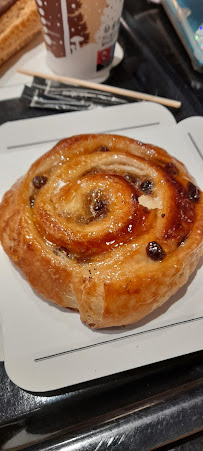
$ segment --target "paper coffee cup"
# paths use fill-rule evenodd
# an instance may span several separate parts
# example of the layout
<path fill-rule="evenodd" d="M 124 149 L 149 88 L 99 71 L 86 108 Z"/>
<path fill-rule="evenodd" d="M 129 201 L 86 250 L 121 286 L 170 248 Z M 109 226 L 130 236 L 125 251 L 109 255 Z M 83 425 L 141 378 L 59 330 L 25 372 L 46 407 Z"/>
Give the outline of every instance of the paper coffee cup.
<path fill-rule="evenodd" d="M 111 64 L 113 59 L 115 46 L 118 36 L 120 19 L 122 12 L 124 0 L 36 0 L 41 20 L 43 33 L 47 51 L 47 63 L 51 70 L 58 74 L 78 78 L 103 80 L 108 77 Z"/>

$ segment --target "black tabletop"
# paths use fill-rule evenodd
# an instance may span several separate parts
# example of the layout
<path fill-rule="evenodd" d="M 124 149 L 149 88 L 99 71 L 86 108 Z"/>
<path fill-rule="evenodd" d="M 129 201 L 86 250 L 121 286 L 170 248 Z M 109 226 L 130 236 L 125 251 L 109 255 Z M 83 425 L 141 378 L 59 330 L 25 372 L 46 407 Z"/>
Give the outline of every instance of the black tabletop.
<path fill-rule="evenodd" d="M 54 392 L 33 394 L 23 390 L 12 383 L 5 372 L 4 363 L 0 362 L 0 448 L 5 450 L 30 448 L 34 450 L 63 449 L 74 451 L 86 450 L 145 451 L 155 449 L 183 451 L 203 451 L 203 359 L 203 351 L 188 355 L 114 375 Z M 203 115 L 203 76 L 193 70 L 189 57 L 180 42 L 161 5 L 153 4 L 144 0 L 125 0 L 124 8 L 119 37 L 119 41 L 124 50 L 124 58 L 120 65 L 113 69 L 107 83 L 126 88 L 174 99 L 181 100 L 182 106 L 180 110 L 170 109 L 178 121 L 190 116 Z M 20 98 L 0 102 L 0 123 L 13 120 L 42 115 L 52 114 L 52 112 L 32 109 Z"/>

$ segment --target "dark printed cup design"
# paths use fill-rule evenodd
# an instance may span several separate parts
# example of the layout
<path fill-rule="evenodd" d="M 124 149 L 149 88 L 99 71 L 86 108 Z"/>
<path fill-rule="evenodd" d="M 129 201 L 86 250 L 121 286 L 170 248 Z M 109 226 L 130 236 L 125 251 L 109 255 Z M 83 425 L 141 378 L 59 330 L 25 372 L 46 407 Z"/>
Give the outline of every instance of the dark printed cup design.
<path fill-rule="evenodd" d="M 123 6 L 123 0 L 36 0 L 41 20 L 44 38 L 48 52 L 48 63 L 55 72 L 71 75 L 90 74 L 98 71 L 106 67 L 111 63 L 113 56 L 114 48 L 118 35 L 120 18 Z"/>

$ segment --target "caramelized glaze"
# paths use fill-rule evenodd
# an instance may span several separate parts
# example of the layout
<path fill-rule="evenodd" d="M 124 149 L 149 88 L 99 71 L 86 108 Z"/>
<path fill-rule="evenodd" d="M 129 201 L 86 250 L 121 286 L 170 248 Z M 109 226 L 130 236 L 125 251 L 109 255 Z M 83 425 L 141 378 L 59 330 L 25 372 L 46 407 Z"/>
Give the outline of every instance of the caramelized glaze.
<path fill-rule="evenodd" d="M 164 302 L 185 283 L 197 264 L 203 248 L 203 202 L 201 192 L 183 164 L 160 148 L 124 137 L 111 135 L 82 135 L 66 139 L 60 142 L 52 149 L 33 163 L 26 175 L 19 180 L 4 196 L 0 206 L 0 237 L 2 245 L 8 255 L 24 273 L 32 287 L 38 292 L 59 305 L 80 311 L 81 320 L 91 326 L 98 328 L 131 324 L 147 315 Z"/>

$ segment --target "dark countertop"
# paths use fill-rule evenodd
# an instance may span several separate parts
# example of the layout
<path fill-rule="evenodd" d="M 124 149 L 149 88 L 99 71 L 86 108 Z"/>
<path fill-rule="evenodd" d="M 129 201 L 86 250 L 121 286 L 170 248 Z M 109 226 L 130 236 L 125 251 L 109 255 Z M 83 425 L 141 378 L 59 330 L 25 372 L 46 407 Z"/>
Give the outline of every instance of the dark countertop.
<path fill-rule="evenodd" d="M 5 372 L 4 363 L 0 363 L 0 449 L 18 449 L 49 450 L 62 449 L 79 451 L 85 450 L 146 451 L 159 448 L 163 451 L 199 451 L 203 449 L 203 358 L 203 351 L 178 358 L 147 366 L 58 391 L 53 393 L 33 394 L 20 389 L 11 382 Z M 112 71 L 108 83 L 114 85 L 161 96 L 181 100 L 183 105 L 180 110 L 171 110 L 178 121 L 186 117 L 203 114 L 203 77 L 192 69 L 190 60 L 178 39 L 162 7 L 143 0 L 126 0 L 120 32 L 119 40 L 124 50 L 124 61 Z M 12 99 L 0 103 L 0 122 L 47 114 L 27 107 L 21 99 Z"/>
<path fill-rule="evenodd" d="M 33 450 L 61 449 L 72 450 L 105 450 L 125 451 L 126 449 L 144 451 L 155 449 L 167 443 L 179 440 L 178 449 L 184 450 L 185 444 L 192 443 L 192 447 L 186 450 L 202 450 L 201 446 L 203 438 L 200 432 L 202 428 L 202 380 L 203 374 L 202 353 L 196 353 L 189 355 L 133 370 L 51 393 L 39 394 L 32 394 L 20 389 L 9 380 L 4 370 L 3 363 L 0 364 L 1 391 L 1 412 L 0 441 L 1 449 L 23 449 L 31 445 Z M 165 449 L 176 449 L 174 443 L 172 448 Z"/>

